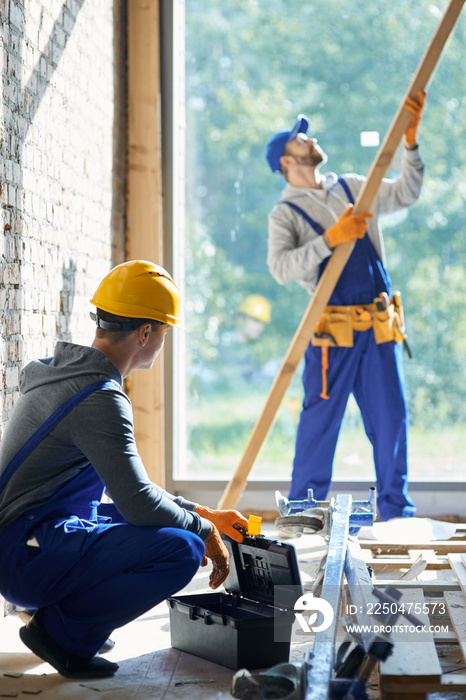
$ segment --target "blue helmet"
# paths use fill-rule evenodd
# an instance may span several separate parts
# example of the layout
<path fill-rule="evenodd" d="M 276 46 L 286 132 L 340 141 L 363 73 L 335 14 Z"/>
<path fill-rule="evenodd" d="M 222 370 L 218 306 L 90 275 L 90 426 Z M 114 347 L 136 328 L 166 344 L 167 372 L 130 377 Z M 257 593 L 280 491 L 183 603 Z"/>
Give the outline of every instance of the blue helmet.
<path fill-rule="evenodd" d="M 274 135 L 267 144 L 266 155 L 267 160 L 272 172 L 280 172 L 280 159 L 283 153 L 286 143 L 296 137 L 297 133 L 307 133 L 309 126 L 309 119 L 304 115 L 300 114 L 292 130 L 283 130 Z"/>

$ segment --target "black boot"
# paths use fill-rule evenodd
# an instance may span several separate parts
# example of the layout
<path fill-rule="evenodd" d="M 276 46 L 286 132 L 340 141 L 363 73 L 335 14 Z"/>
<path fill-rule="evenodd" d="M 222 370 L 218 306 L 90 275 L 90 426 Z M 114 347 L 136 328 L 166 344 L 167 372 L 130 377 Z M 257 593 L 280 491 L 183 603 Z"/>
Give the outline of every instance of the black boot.
<path fill-rule="evenodd" d="M 38 608 L 32 609 L 28 609 L 15 607 L 19 613 L 21 620 L 27 624 L 31 618 L 36 612 Z M 115 642 L 109 637 L 104 643 L 98 653 L 101 654 L 107 653 L 112 650 L 115 646 Z"/>
<path fill-rule="evenodd" d="M 53 640 L 45 630 L 43 623 L 43 611 L 39 608 L 29 622 L 19 630 L 20 637 L 25 645 L 39 657 L 50 664 L 62 675 L 68 678 L 99 678 L 111 676 L 118 670 L 119 666 L 98 656 L 87 659 L 68 653 Z"/>

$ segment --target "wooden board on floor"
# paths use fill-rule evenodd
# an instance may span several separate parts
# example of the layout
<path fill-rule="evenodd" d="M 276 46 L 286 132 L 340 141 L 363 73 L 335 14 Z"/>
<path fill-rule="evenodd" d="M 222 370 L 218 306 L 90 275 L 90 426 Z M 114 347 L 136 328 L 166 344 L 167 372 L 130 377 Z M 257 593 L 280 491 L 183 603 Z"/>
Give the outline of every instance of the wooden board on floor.
<path fill-rule="evenodd" d="M 409 690 L 409 684 L 429 683 L 436 684 L 440 683 L 442 672 L 435 646 L 433 634 L 427 631 L 423 632 L 401 631 L 397 629 L 391 636 L 394 646 L 392 655 L 385 661 L 379 665 L 380 687 L 383 698 L 392 696 L 400 700 L 406 697 L 415 697 Z M 404 591 L 400 604 L 404 602 L 407 607 L 411 604 L 411 610 L 428 629 L 430 624 L 428 615 L 422 611 L 425 604 L 424 592 L 420 589 Z M 411 624 L 405 618 L 399 617 L 396 624 L 399 627 Z M 396 686 L 396 691 L 391 690 Z"/>
<path fill-rule="evenodd" d="M 446 592 L 444 597 L 452 625 L 456 634 L 457 640 L 460 647 L 463 659 L 466 663 L 466 598 L 463 592 Z"/>
<path fill-rule="evenodd" d="M 432 580 L 408 580 L 392 578 L 393 579 L 383 578 L 377 579 L 375 576 L 373 580 L 374 587 L 379 588 L 383 588 L 389 585 L 395 587 L 400 590 L 412 589 L 421 587 L 425 594 L 429 595 L 443 593 L 446 591 L 456 591 L 461 590 L 456 580 L 454 581 L 440 579 Z"/>
<path fill-rule="evenodd" d="M 466 594 L 466 568 L 463 563 L 462 558 L 460 554 L 449 554 L 448 558 L 450 565 L 456 576 L 459 584 L 463 592 Z"/>
<path fill-rule="evenodd" d="M 466 553 L 466 541 L 456 541 L 452 540 L 444 541 L 421 542 L 395 543 L 387 541 L 367 540 L 358 540 L 362 549 L 369 549 L 378 552 L 389 552 L 395 554 L 400 553 L 406 553 L 410 550 L 424 550 L 428 549 L 433 551 L 438 554 L 447 555 L 453 553 Z"/>
<path fill-rule="evenodd" d="M 419 551 L 414 552 L 410 550 L 407 557 L 395 556 L 376 556 L 371 553 L 369 556 L 366 549 L 366 556 L 364 557 L 366 565 L 371 566 L 374 570 L 387 569 L 397 569 L 410 568 L 419 558 Z M 425 563 L 425 569 L 432 570 L 441 570 L 450 568 L 450 564 L 447 557 L 439 557 L 431 550 L 422 552 L 422 559 Z"/>

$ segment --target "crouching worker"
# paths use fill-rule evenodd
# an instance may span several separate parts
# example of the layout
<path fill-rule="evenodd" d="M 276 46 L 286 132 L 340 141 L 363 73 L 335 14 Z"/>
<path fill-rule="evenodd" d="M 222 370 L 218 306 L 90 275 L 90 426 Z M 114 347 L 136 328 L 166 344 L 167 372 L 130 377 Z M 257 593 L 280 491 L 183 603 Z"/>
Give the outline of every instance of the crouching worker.
<path fill-rule="evenodd" d="M 209 586 L 216 589 L 228 575 L 228 553 L 220 538 L 219 530 L 240 542 L 249 522 L 236 511 L 214 511 L 169 494 L 149 480 L 135 443 L 131 405 L 120 385 L 133 369 L 150 369 L 162 348 L 168 328 L 179 324 L 179 293 L 173 280 L 164 269 L 147 261 L 130 261 L 117 266 L 103 279 L 91 301 L 97 308 L 93 317 L 98 327 L 91 347 L 58 341 L 53 357 L 30 362 L 22 372 L 20 383 L 21 395 L 10 418 L 0 451 L 0 593 L 11 603 L 36 610 L 30 621 L 20 631 L 21 640 L 40 658 L 50 663 L 61 675 L 72 678 L 92 678 L 113 675 L 119 666 L 97 655 L 113 629 L 123 626 L 184 587 L 192 578 L 201 564 L 213 563 Z M 105 489 L 113 503 L 101 503 Z"/>

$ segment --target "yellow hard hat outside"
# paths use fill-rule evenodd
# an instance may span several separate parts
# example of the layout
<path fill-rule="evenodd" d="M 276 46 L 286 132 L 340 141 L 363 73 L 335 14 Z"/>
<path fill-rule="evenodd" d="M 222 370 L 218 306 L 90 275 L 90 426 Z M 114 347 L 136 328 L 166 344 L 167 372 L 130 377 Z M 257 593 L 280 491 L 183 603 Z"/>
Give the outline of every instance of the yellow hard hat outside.
<path fill-rule="evenodd" d="M 237 308 L 238 312 L 263 322 L 264 323 L 270 323 L 271 319 L 271 304 L 264 296 L 257 294 L 250 294 L 243 297 Z"/>
<path fill-rule="evenodd" d="M 143 260 L 134 260 L 122 263 L 111 270 L 101 282 L 91 300 L 96 307 L 115 315 L 130 318 L 140 318 L 159 321 L 171 325 L 179 325 L 180 297 L 178 289 L 173 279 L 165 269 L 151 262 Z"/>

